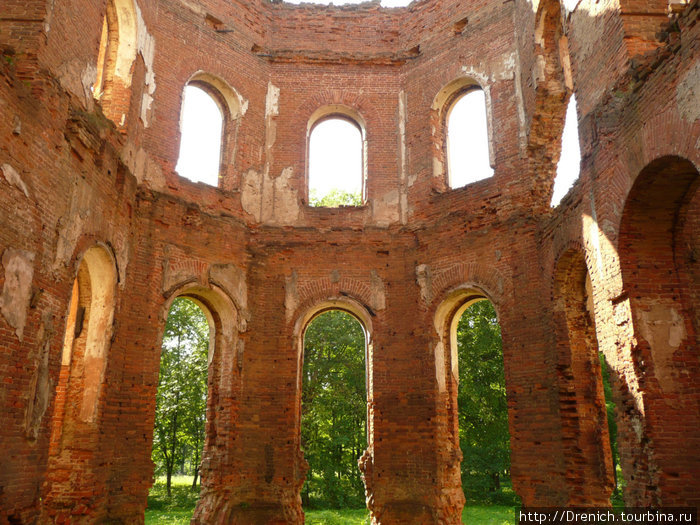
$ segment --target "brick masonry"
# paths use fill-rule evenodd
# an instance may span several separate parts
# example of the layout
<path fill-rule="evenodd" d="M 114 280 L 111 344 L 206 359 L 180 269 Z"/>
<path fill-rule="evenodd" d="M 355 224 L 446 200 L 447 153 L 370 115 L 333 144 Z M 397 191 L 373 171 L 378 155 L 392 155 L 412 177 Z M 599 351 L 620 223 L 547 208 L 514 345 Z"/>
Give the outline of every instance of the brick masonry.
<path fill-rule="evenodd" d="M 118 57 L 107 58 L 105 89 L 99 102 L 92 97 L 107 1 L 4 0 L 0 14 L 0 378 L 0 523 L 141 523 L 154 468 L 150 459 L 161 340 L 169 303 L 180 294 L 197 298 L 212 315 L 215 337 L 209 375 L 208 437 L 202 465 L 202 495 L 194 523 L 303 523 L 299 493 L 307 467 L 299 445 L 301 340 L 304 321 L 321 308 L 340 307 L 358 314 L 370 334 L 368 399 L 371 435 L 361 466 L 375 523 L 460 523 L 459 450 L 454 437 L 456 395 L 449 345 L 449 318 L 464 301 L 485 296 L 495 304 L 503 331 L 514 488 L 526 505 L 605 505 L 613 486 L 596 353 L 602 350 L 611 366 L 627 505 L 700 506 L 699 274 L 700 47 L 697 0 L 669 19 L 665 6 L 613 0 L 581 1 L 572 13 L 555 1 L 419 0 L 403 9 L 382 9 L 376 1 L 349 7 L 297 6 L 265 1 L 114 1 L 120 32 L 110 34 L 134 56 L 115 74 Z M 306 126 L 316 109 L 335 105 L 349 107 L 363 118 L 367 142 L 367 203 L 357 208 L 321 209 L 306 206 Z M 444 111 L 439 94 L 464 77 L 481 85 L 487 96 L 494 177 L 451 191 L 444 180 Z M 193 77 L 235 97 L 237 112 L 227 116 L 220 188 L 193 183 L 175 174 L 183 87 Z M 566 104 L 573 91 L 577 96 L 582 163 L 578 182 L 555 210 L 549 207 Z M 76 333 L 69 303 L 77 277 L 84 332 Z M 63 340 L 72 327 L 75 338 L 65 359 Z"/>

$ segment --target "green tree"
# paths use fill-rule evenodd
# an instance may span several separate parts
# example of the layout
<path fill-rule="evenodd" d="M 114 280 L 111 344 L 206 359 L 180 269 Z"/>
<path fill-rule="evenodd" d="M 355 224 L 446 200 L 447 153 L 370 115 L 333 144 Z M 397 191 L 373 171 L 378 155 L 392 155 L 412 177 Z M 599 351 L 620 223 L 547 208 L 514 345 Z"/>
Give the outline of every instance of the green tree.
<path fill-rule="evenodd" d="M 323 196 L 319 196 L 316 190 L 312 189 L 309 198 L 309 205 L 315 207 L 328 207 L 351 206 L 362 206 L 362 196 L 358 193 L 345 191 L 338 189 L 332 189 L 330 192 Z"/>
<path fill-rule="evenodd" d="M 353 316 L 341 311 L 328 311 L 316 317 L 310 324 L 305 333 L 302 402 L 302 447 L 310 467 L 302 493 L 305 505 L 334 508 L 363 506 L 364 500 L 364 490 L 357 463 L 366 446 L 365 336 L 361 325 Z"/>
<path fill-rule="evenodd" d="M 171 496 L 171 480 L 177 466 L 182 472 L 188 466 L 189 473 L 194 475 L 193 489 L 196 484 L 204 438 L 206 406 L 209 324 L 201 309 L 193 302 L 184 298 L 177 298 L 173 303 L 169 312 L 162 344 L 159 381 L 156 398 L 156 412 L 152 458 L 158 474 L 165 474 L 167 493 Z"/>
<path fill-rule="evenodd" d="M 458 396 L 460 445 L 463 455 L 461 466 L 463 490 L 468 501 L 502 501 L 508 497 L 502 493 L 510 484 L 510 445 L 501 335 L 496 313 L 491 302 L 484 300 L 475 303 L 466 309 L 458 323 L 457 329 L 459 376 Z"/>

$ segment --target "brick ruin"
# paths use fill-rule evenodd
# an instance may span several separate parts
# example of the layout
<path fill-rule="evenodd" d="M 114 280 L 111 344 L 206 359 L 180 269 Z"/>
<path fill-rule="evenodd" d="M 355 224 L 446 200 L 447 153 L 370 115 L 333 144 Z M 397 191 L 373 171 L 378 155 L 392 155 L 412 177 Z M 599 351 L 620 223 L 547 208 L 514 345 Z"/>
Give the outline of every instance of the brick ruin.
<path fill-rule="evenodd" d="M 611 367 L 627 506 L 700 506 L 700 176 L 700 8 L 697 0 L 674 6 L 662 0 L 580 0 L 572 11 L 555 0 L 417 0 L 405 8 L 381 8 L 377 0 L 349 7 L 297 6 L 269 0 L 3 0 L 0 4 L 0 431 L 0 524 L 61 523 L 142 523 L 153 470 L 151 452 L 161 341 L 169 305 L 178 295 L 198 298 L 215 327 L 210 359 L 207 439 L 202 466 L 202 495 L 192 523 L 302 524 L 300 492 L 307 466 L 300 448 L 301 338 L 305 322 L 321 309 L 335 306 L 357 314 L 368 333 L 368 446 L 361 462 L 369 507 L 377 524 L 459 523 L 463 499 L 460 485 L 454 368 L 449 329 L 454 314 L 468 301 L 485 296 L 495 304 L 502 327 L 514 488 L 526 506 L 606 505 L 614 485 L 597 353 L 602 351 Z M 367 200 L 362 206 L 332 209 L 307 206 L 307 142 L 310 118 L 322 108 L 345 108 L 362 117 L 366 140 Z M 454 95 L 476 83 L 486 92 L 493 177 L 452 190 L 445 179 L 445 114 Z M 193 183 L 176 174 L 183 88 L 190 82 L 205 86 L 226 108 L 219 188 Z M 579 180 L 557 208 L 549 207 L 567 102 L 576 93 L 582 161 Z M 108 47 L 100 45 L 106 15 Z"/>

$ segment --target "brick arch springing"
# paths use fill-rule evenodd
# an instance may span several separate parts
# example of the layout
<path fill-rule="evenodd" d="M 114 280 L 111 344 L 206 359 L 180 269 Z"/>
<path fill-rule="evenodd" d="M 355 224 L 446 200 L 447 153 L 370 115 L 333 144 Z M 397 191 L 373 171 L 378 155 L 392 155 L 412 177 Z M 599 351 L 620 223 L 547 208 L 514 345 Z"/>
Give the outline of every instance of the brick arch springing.
<path fill-rule="evenodd" d="M 556 369 L 559 388 L 559 410 L 564 458 L 565 478 L 567 486 L 567 505 L 591 505 L 603 507 L 608 506 L 614 485 L 613 467 L 596 333 L 593 289 L 582 250 L 569 248 L 558 258 L 554 278 L 553 305 L 553 317 L 556 346 Z"/>
<path fill-rule="evenodd" d="M 700 200 L 697 190 L 700 180 L 697 166 L 680 156 L 659 157 L 641 170 L 627 196 L 620 224 L 617 250 L 620 259 L 623 293 L 616 301 L 619 310 L 627 312 L 634 336 L 620 343 L 629 348 L 630 364 L 640 383 L 637 446 L 621 457 L 624 472 L 628 480 L 626 503 L 638 505 L 696 505 L 700 502 L 697 475 L 700 463 L 697 451 L 700 447 L 700 382 L 700 345 L 698 341 L 699 284 L 696 257 L 698 251 L 697 222 Z"/>
<path fill-rule="evenodd" d="M 42 518 L 50 521 L 77 520 L 98 508 L 100 499 L 98 487 L 102 479 L 99 470 L 102 460 L 100 456 L 102 400 L 102 392 L 112 334 L 116 297 L 117 275 L 115 260 L 111 251 L 100 245 L 94 245 L 85 251 L 79 262 L 69 305 L 62 352 L 61 367 L 54 405 L 46 481 L 43 491 Z"/>

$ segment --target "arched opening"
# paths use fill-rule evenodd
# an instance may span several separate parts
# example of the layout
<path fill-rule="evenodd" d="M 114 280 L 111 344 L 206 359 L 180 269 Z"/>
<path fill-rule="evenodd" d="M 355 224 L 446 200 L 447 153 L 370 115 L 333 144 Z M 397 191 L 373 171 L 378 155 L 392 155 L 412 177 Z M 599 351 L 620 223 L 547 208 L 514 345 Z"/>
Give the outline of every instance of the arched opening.
<path fill-rule="evenodd" d="M 319 108 L 309 121 L 308 132 L 308 205 L 320 207 L 359 206 L 364 203 L 366 195 L 365 181 L 366 167 L 366 148 L 364 128 L 361 118 L 353 109 L 336 106 Z"/>
<path fill-rule="evenodd" d="M 467 508 L 477 505 L 515 505 L 519 503 L 513 491 L 510 476 L 510 440 L 501 332 L 497 315 L 493 304 L 483 296 L 465 297 L 454 313 L 450 326 L 453 391 L 450 398 L 457 404 L 457 439 L 462 455 L 460 475 Z"/>
<path fill-rule="evenodd" d="M 610 434 L 611 424 L 614 430 L 614 406 L 610 407 L 613 418 L 612 422 L 608 420 L 608 402 L 614 405 L 607 368 L 603 371 L 604 358 L 599 352 L 596 333 L 593 289 L 583 255 L 572 250 L 563 254 L 559 261 L 555 278 L 554 316 L 557 347 L 557 360 L 556 367 L 559 386 L 559 407 L 566 473 L 568 505 L 580 505 L 608 506 L 616 485 L 615 466 L 611 438 L 617 437 Z"/>
<path fill-rule="evenodd" d="M 571 95 L 567 108 L 561 142 L 561 151 L 555 179 L 551 203 L 551 207 L 556 207 L 567 193 L 579 177 L 581 158 L 578 130 L 578 119 L 576 101 L 575 95 Z"/>
<path fill-rule="evenodd" d="M 618 248 L 624 293 L 616 302 L 629 309 L 633 330 L 632 364 L 644 391 L 644 412 L 636 423 L 637 443 L 631 431 L 627 450 L 622 450 L 623 471 L 626 467 L 628 503 L 648 505 L 700 505 L 700 482 L 696 474 L 700 469 L 700 458 L 696 452 L 700 447 L 700 356 L 698 340 L 700 295 L 699 253 L 700 193 L 696 191 L 700 180 L 697 168 L 690 161 L 668 155 L 651 162 L 638 175 L 628 195 L 621 219 Z"/>
<path fill-rule="evenodd" d="M 173 496 L 183 507 L 182 512 L 193 512 L 198 495 L 197 485 L 205 438 L 208 374 L 211 324 L 212 318 L 205 306 L 194 298 L 178 297 L 173 302 L 169 310 L 162 342 L 159 377 L 157 393 L 152 456 L 157 480 L 151 491 L 149 500 L 152 507 L 157 507 Z M 159 512 L 157 508 L 153 510 L 147 509 L 146 516 L 155 518 Z"/>
<path fill-rule="evenodd" d="M 73 283 L 67 314 L 60 373 L 51 425 L 51 433 L 43 512 L 48 516 L 56 517 L 60 516 L 69 517 L 85 498 L 85 491 L 94 486 L 98 475 L 100 432 L 100 401 L 107 364 L 107 357 L 112 333 L 117 277 L 114 261 L 110 253 L 102 246 L 94 246 L 86 251 L 79 265 L 77 275 Z"/>
<path fill-rule="evenodd" d="M 133 0 L 108 0 L 105 15 L 103 20 L 98 57 L 96 66 L 97 74 L 95 82 L 92 87 L 93 95 L 101 104 L 104 114 L 120 128 L 124 128 L 130 104 L 131 94 L 132 66 L 136 56 L 136 19 Z"/>
<path fill-rule="evenodd" d="M 221 169 L 222 145 L 222 140 L 224 129 L 224 114 L 221 104 L 213 94 L 201 83 L 190 83 L 185 87 L 181 117 L 181 135 L 180 148 L 176 170 L 178 174 L 194 182 L 202 182 L 211 186 L 219 186 L 219 181 Z"/>
<path fill-rule="evenodd" d="M 309 467 L 302 491 L 302 503 L 305 509 L 328 508 L 363 508 L 365 500 L 364 486 L 358 464 L 368 444 L 367 414 L 366 345 L 367 337 L 363 326 L 355 316 L 343 310 L 333 309 L 323 311 L 314 316 L 305 327 L 303 339 L 304 349 L 302 379 L 301 447 Z"/>
<path fill-rule="evenodd" d="M 485 92 L 479 86 L 471 86 L 459 91 L 449 103 L 446 115 L 446 145 L 448 164 L 448 184 L 451 189 L 459 188 L 471 183 L 491 177 L 494 173 L 490 161 L 486 104 Z"/>

